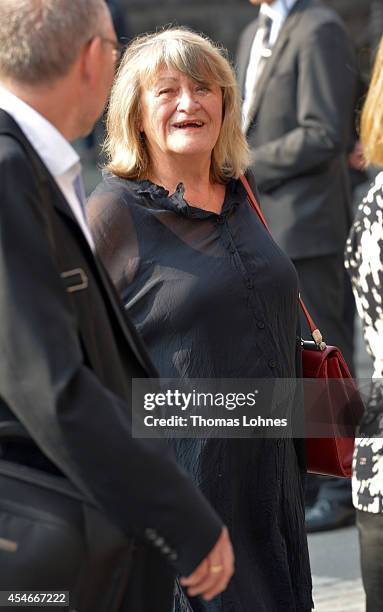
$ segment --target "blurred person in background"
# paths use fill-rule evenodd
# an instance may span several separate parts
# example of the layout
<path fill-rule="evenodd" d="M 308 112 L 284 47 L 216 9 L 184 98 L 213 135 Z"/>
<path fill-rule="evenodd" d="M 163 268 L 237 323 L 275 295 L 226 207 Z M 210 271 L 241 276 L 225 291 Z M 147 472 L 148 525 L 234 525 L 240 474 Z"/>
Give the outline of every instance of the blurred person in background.
<path fill-rule="evenodd" d="M 141 335 L 162 378 L 299 378 L 301 367 L 296 269 L 273 241 L 250 206 L 239 176 L 248 168 L 248 148 L 241 130 L 239 93 L 232 68 L 221 51 L 207 39 L 185 29 L 169 29 L 160 33 L 141 37 L 131 43 L 122 59 L 110 101 L 107 120 L 107 149 L 110 160 L 104 178 L 90 198 L 87 210 L 96 247 Z M 304 522 L 304 503 L 302 481 L 305 468 L 303 440 L 285 439 L 208 439 L 174 440 L 178 461 L 188 469 L 228 526 L 236 553 L 236 570 L 225 594 L 208 603 L 196 598 L 186 601 L 178 591 L 175 609 L 199 612 L 251 612 L 263 610 L 270 612 L 307 612 L 312 609 L 310 570 Z"/>
<path fill-rule="evenodd" d="M 124 43 L 127 43 L 131 35 L 126 8 L 126 2 L 124 8 L 122 0 L 106 0 L 106 3 L 110 12 L 117 38 Z"/>
<path fill-rule="evenodd" d="M 251 164 L 263 209 L 274 239 L 292 260 L 298 273 L 301 294 L 313 318 L 328 344 L 338 345 L 353 372 L 353 314 L 345 321 L 345 288 L 343 262 L 344 245 L 351 222 L 351 197 L 347 159 L 350 147 L 351 129 L 356 92 L 356 67 L 352 41 L 338 15 L 330 8 L 318 0 L 249 0 L 253 4 L 260 7 L 259 16 L 247 26 L 240 37 L 237 55 L 238 78 L 243 97 L 243 129 L 249 143 Z M 355 519 L 349 480 L 311 476 L 308 480 L 311 506 L 307 508 L 306 527 L 309 532 L 329 529 L 352 523 Z M 306 322 L 302 320 L 303 337 L 310 335 Z"/>
<path fill-rule="evenodd" d="M 353 470 L 353 499 L 357 514 L 357 524 L 360 538 L 362 578 L 367 598 L 366 612 L 381 612 L 383 608 L 383 406 L 383 172 L 380 172 L 360 205 L 347 242 L 345 262 L 351 279 L 359 315 L 362 320 L 367 349 L 373 358 L 374 368 L 370 395 L 365 416 L 360 426 L 360 437 L 356 441 Z M 361 140 L 365 162 L 383 168 L 383 37 L 377 52 L 371 82 L 361 117 Z"/>
<path fill-rule="evenodd" d="M 381 39 L 381 34 L 383 30 L 383 0 L 371 0 L 370 5 L 369 30 L 369 35 L 371 42 L 372 51 L 376 51 Z"/>

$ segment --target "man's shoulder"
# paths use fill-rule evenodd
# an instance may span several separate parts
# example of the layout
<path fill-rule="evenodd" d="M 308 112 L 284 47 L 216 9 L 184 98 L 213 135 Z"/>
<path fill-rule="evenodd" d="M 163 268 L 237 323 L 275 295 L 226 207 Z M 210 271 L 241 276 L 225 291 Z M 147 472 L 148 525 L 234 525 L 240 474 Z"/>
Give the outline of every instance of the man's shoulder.
<path fill-rule="evenodd" d="M 301 30 L 309 34 L 322 28 L 328 25 L 338 27 L 345 31 L 345 25 L 340 16 L 336 11 L 319 0 L 306 0 L 302 7 L 299 23 Z"/>
<path fill-rule="evenodd" d="M 0 133 L 0 164 L 2 168 L 1 173 L 4 177 L 3 173 L 6 169 L 14 174 L 17 174 L 19 180 L 24 180 L 30 166 L 25 150 L 19 141 L 8 133 Z"/>
<path fill-rule="evenodd" d="M 48 172 L 44 164 L 36 151 L 33 142 L 31 142 L 13 118 L 7 113 L 0 109 L 0 147 L 1 183 L 3 187 L 7 179 L 14 180 L 15 174 L 18 181 L 23 185 L 32 179 L 35 181 L 36 176 L 41 176 Z"/>
<path fill-rule="evenodd" d="M 288 18 L 295 20 L 298 15 L 298 18 L 295 23 L 296 33 L 306 39 L 323 29 L 329 28 L 337 28 L 346 34 L 346 27 L 339 14 L 333 9 L 325 4 L 320 0 L 298 0 L 297 5 Z M 256 31 L 257 27 L 258 18 L 254 18 L 242 31 L 240 37 L 241 40 L 248 38 L 252 38 Z"/>
<path fill-rule="evenodd" d="M 36 180 L 36 175 L 26 150 L 22 143 L 24 137 L 22 133 L 20 139 L 11 132 L 2 131 L 0 126 L 0 191 L 4 194 L 16 190 L 20 193 L 27 191 L 35 190 Z"/>
<path fill-rule="evenodd" d="M 303 0 L 297 4 L 295 12 L 289 16 L 293 20 L 290 35 L 290 41 L 293 47 L 300 53 L 312 48 L 325 48 L 329 46 L 335 46 L 351 56 L 353 50 L 352 39 L 344 23 L 338 13 L 328 6 L 319 0 Z"/>
<path fill-rule="evenodd" d="M 6 112 L 0 109 L 0 162 L 4 163 L 10 161 L 22 163 L 28 161 L 23 143 L 27 143 L 27 140 L 22 131 L 12 117 Z"/>

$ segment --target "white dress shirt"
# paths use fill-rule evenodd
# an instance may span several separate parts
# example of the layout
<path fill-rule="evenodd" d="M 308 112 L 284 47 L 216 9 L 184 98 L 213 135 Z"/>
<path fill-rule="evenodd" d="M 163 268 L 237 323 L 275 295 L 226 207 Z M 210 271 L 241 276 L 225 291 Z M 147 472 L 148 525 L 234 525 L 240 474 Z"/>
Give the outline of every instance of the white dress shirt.
<path fill-rule="evenodd" d="M 254 96 L 255 88 L 264 67 L 264 63 L 260 61 L 263 55 L 262 42 L 263 32 L 257 28 L 252 45 L 249 62 L 247 69 L 245 80 L 243 107 L 242 111 L 243 119 L 243 123 L 245 124 L 247 116 L 250 110 L 251 103 Z M 260 9 L 260 14 L 266 14 L 272 21 L 268 46 L 270 50 L 274 46 L 283 25 L 290 11 L 297 0 L 276 0 L 270 5 L 262 3 Z"/>
<path fill-rule="evenodd" d="M 93 251 L 95 250 L 94 243 L 80 202 L 76 194 L 73 183 L 76 177 L 81 174 L 81 165 L 79 156 L 70 144 L 64 137 L 52 124 L 33 108 L 3 87 L 0 87 L 0 108 L 7 112 L 14 119 L 46 166 L 62 192 Z"/>

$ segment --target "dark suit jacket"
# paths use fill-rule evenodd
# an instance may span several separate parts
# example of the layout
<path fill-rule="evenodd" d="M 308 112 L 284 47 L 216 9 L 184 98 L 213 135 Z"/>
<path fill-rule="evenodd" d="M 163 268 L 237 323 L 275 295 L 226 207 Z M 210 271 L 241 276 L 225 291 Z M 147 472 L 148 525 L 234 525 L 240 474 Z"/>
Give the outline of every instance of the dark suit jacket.
<path fill-rule="evenodd" d="M 350 200 L 346 154 L 350 139 L 350 128 L 355 97 L 356 70 L 352 43 L 339 17 L 330 9 L 317 0 L 298 0 L 284 23 L 276 43 L 257 84 L 247 131 L 247 136 L 251 151 L 251 164 L 261 196 L 262 206 L 276 241 L 294 259 L 342 252 L 350 220 Z M 240 39 L 237 60 L 239 84 L 243 90 L 250 52 L 257 25 L 256 19 L 244 31 Z"/>
<path fill-rule="evenodd" d="M 144 543 L 158 538 L 157 546 L 163 553 L 158 572 L 169 557 L 180 572 L 188 574 L 210 550 L 220 533 L 221 522 L 202 496 L 173 460 L 166 443 L 134 439 L 131 434 L 131 378 L 154 377 L 156 373 L 135 329 L 123 310 L 106 273 L 91 251 L 64 197 L 46 168 L 12 118 L 0 110 L 0 320 L 0 394 L 3 401 L 3 419 L 8 408 L 22 422 L 38 446 L 50 460 L 105 512 L 125 533 L 135 535 Z M 63 278 L 63 273 L 81 268 L 88 284 L 81 289 L 81 278 L 75 273 Z M 41 201 L 42 192 L 48 197 L 49 221 Z M 27 149 L 37 165 L 34 169 L 26 154 Z"/>

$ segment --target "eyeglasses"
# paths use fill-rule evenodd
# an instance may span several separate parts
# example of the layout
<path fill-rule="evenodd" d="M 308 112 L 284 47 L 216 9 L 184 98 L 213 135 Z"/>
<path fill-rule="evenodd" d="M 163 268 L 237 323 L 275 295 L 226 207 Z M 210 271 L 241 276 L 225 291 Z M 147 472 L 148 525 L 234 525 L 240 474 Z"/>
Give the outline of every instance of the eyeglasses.
<path fill-rule="evenodd" d="M 99 37 L 101 41 L 112 45 L 113 47 L 113 52 L 115 59 L 116 63 L 120 61 L 121 58 L 125 48 L 125 45 L 121 43 L 117 40 L 105 37 L 99 36 Z"/>

